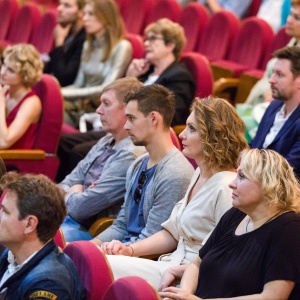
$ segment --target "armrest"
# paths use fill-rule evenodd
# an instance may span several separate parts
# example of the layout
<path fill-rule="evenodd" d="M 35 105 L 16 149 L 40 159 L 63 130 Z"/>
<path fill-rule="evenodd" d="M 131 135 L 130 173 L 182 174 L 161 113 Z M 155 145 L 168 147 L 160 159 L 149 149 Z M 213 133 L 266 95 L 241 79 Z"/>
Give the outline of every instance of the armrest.
<path fill-rule="evenodd" d="M 234 103 L 235 103 L 235 98 L 238 88 L 240 81 L 239 79 L 235 78 L 221 78 L 214 82 L 214 86 L 213 91 L 214 96 L 227 99 L 229 102 Z"/>
<path fill-rule="evenodd" d="M 17 160 L 44 160 L 46 156 L 46 155 L 45 151 L 41 150 L 27 150 L 19 149 L 17 150 L 0 150 L 0 156 L 2 159 Z"/>
<path fill-rule="evenodd" d="M 101 233 L 103 231 L 111 225 L 116 218 L 114 217 L 105 217 L 103 218 L 97 219 L 92 225 L 89 229 L 89 234 L 94 237 Z"/>

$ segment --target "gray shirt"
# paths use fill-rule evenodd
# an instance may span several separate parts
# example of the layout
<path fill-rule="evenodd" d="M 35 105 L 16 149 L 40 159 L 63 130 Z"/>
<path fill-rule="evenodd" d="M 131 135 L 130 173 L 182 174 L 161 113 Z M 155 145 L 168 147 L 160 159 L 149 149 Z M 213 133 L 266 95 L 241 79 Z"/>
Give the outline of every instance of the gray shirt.
<path fill-rule="evenodd" d="M 131 243 L 147 238 L 162 229 L 161 225 L 169 216 L 175 204 L 184 197 L 187 188 L 191 179 L 194 170 L 192 166 L 180 151 L 174 147 L 157 165 L 154 174 L 145 191 L 143 211 L 146 225 L 141 232 L 138 237 L 131 237 Z M 127 171 L 125 201 L 117 218 L 111 226 L 97 236 L 101 241 L 106 242 L 110 241 L 114 239 L 122 240 L 127 233 L 127 223 L 129 218 L 130 204 L 133 200 L 131 196 L 131 188 L 137 173 L 145 156 L 138 157 Z"/>
<path fill-rule="evenodd" d="M 137 147 L 133 145 L 130 137 L 126 137 L 114 146 L 115 151 L 106 161 L 101 172 L 98 177 L 98 182 L 94 187 L 85 189 L 83 192 L 74 192 L 65 197 L 68 213 L 74 220 L 80 223 L 99 217 L 111 215 L 116 215 L 119 211 L 125 192 L 126 171 L 131 164 L 138 156 L 146 151 L 144 147 Z M 84 184 L 86 175 L 95 160 L 111 145 L 113 138 L 111 134 L 108 134 L 99 140 L 97 144 L 91 149 L 87 155 L 77 166 L 60 184 L 67 193 L 71 187 L 76 184 Z"/>

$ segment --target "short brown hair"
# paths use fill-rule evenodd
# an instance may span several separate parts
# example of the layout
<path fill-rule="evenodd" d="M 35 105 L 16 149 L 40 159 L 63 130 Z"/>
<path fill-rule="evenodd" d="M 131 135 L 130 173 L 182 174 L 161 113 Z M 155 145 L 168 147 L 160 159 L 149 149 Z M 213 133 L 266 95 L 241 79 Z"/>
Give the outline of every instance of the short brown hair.
<path fill-rule="evenodd" d="M 169 128 L 175 113 L 175 96 L 173 92 L 162 86 L 158 84 L 153 84 L 151 85 L 143 86 L 137 90 L 126 95 L 124 101 L 126 104 L 133 100 L 136 100 L 138 104 L 138 110 L 142 112 L 146 117 L 153 111 L 158 111 L 163 118 L 165 127 Z"/>
<path fill-rule="evenodd" d="M 47 177 L 43 175 L 35 175 L 29 174 L 21 175 L 15 172 L 9 172 L 1 178 L 0 183 L 1 187 L 8 193 L 11 193 L 17 197 L 17 205 L 19 212 L 19 220 L 23 219 L 29 215 L 33 215 L 37 217 L 38 221 L 37 230 L 37 235 L 40 241 L 44 243 L 53 238 L 60 226 L 66 215 L 66 208 L 64 200 L 64 193 L 61 188 Z"/>
<path fill-rule="evenodd" d="M 237 163 L 240 152 L 249 146 L 244 136 L 246 127 L 243 121 L 234 108 L 227 100 L 210 96 L 202 99 L 195 97 L 190 110 L 194 112 L 197 126 L 203 150 L 205 163 L 208 167 L 227 168 L 233 168 L 237 167 Z"/>
<path fill-rule="evenodd" d="M 107 91 L 109 90 L 113 90 L 116 94 L 118 99 L 123 106 L 125 97 L 128 93 L 136 91 L 139 88 L 143 86 L 143 83 L 139 81 L 136 77 L 126 77 L 124 78 L 118 79 L 107 85 L 103 88 L 102 94 Z"/>
<path fill-rule="evenodd" d="M 186 43 L 186 39 L 183 27 L 177 23 L 173 22 L 167 18 L 163 18 L 153 23 L 149 24 L 146 28 L 144 32 L 145 35 L 150 32 L 152 32 L 156 34 L 161 34 L 163 37 L 165 44 L 174 43 L 175 45 L 173 52 L 174 55 L 176 60 L 179 60 L 181 52 Z"/>
<path fill-rule="evenodd" d="M 292 72 L 294 77 L 296 77 L 300 75 L 300 48 L 297 46 L 294 46 L 290 47 L 285 47 L 275 51 L 273 54 L 274 57 L 278 59 L 286 59 L 290 61 L 291 65 L 291 72 Z"/>
<path fill-rule="evenodd" d="M 82 10 L 84 6 L 86 1 L 84 0 L 76 0 L 76 4 L 77 4 L 79 10 Z"/>
<path fill-rule="evenodd" d="M 23 79 L 23 84 L 28 87 L 32 86 L 39 81 L 42 75 L 43 69 L 43 63 L 41 59 L 40 54 L 34 46 L 30 44 L 17 44 L 12 46 L 8 46 L 4 51 L 3 56 L 13 63 L 15 64 L 17 73 L 21 75 Z"/>

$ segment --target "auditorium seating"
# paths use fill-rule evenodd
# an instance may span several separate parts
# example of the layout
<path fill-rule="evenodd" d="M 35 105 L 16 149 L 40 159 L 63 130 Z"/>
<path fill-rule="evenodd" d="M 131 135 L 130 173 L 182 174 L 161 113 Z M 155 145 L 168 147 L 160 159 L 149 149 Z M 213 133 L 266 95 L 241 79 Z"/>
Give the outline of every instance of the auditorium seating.
<path fill-rule="evenodd" d="M 9 31 L 10 28 L 15 21 L 17 15 L 19 10 L 19 5 L 17 0 L 12 0 L 6 1 L 2 0 L 1 2 L 0 0 L 0 18 L 1 22 L 0 31 L 0 40 L 5 40 Z"/>
<path fill-rule="evenodd" d="M 204 33 L 200 41 L 197 51 L 206 56 L 210 62 L 219 59 L 228 59 L 229 55 L 232 45 L 239 32 L 240 28 L 240 21 L 236 15 L 229 11 L 224 10 L 216 13 L 212 16 Z"/>
<path fill-rule="evenodd" d="M 219 60 L 211 62 L 214 75 L 214 79 L 216 80 L 223 77 L 238 77 L 243 72 L 247 70 L 261 68 L 264 58 L 265 51 L 269 48 L 270 44 L 274 37 L 273 31 L 269 24 L 265 21 L 256 17 L 251 17 L 244 20 L 241 28 L 232 46 L 228 60 Z"/>
<path fill-rule="evenodd" d="M 182 11 L 180 15 L 179 23 L 184 29 L 187 41 L 185 46 L 184 51 L 196 51 L 200 42 L 202 39 L 202 37 L 205 33 L 210 17 L 209 13 L 206 7 L 202 4 L 196 2 L 192 2 L 185 6 Z"/>

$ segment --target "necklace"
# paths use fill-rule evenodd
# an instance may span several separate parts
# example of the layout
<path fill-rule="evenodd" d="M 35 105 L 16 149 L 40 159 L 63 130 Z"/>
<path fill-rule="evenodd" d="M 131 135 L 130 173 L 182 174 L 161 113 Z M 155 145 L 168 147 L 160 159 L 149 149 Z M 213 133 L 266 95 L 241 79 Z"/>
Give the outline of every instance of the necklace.
<path fill-rule="evenodd" d="M 264 222 L 261 226 L 263 226 L 265 224 L 269 222 L 275 218 L 282 212 L 284 211 L 282 210 L 281 210 L 278 212 L 270 218 Z M 248 233 L 248 226 L 251 220 L 250 216 L 249 219 L 247 223 L 245 228 L 245 232 Z"/>

